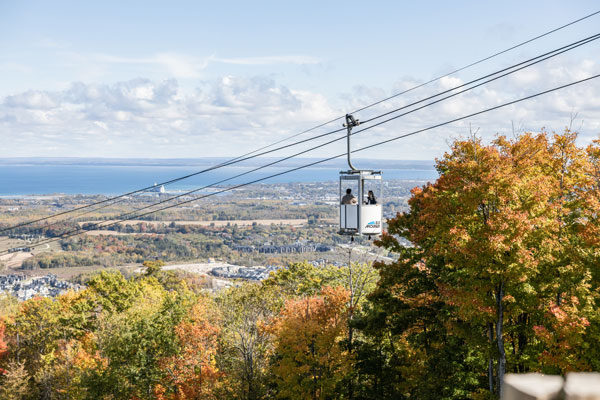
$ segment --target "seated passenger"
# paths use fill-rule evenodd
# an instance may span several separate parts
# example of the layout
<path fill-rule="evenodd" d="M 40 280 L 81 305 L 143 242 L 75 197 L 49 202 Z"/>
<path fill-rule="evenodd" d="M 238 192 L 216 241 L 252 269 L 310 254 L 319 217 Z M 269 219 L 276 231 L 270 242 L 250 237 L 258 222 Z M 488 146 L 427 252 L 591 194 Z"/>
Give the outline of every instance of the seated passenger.
<path fill-rule="evenodd" d="M 373 191 L 368 191 L 368 195 L 367 199 L 366 204 L 373 204 L 371 205 L 377 204 L 377 202 L 374 195 Z"/>
<path fill-rule="evenodd" d="M 343 196 L 341 202 L 342 205 L 355 205 L 357 204 L 357 200 L 355 196 L 353 194 L 352 196 L 351 189 L 349 188 L 347 189 L 346 190 L 346 195 Z"/>

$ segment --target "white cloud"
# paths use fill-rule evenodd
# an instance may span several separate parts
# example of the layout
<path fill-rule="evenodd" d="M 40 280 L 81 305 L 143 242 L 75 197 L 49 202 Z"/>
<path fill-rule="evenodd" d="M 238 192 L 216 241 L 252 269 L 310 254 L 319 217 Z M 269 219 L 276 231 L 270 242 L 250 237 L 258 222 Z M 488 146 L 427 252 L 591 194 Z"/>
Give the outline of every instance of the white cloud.
<path fill-rule="evenodd" d="M 158 157 L 198 157 L 210 155 L 238 155 L 274 142 L 414 86 L 418 81 L 409 77 L 396 83 L 392 92 L 377 87 L 355 86 L 350 93 L 331 99 L 318 92 L 287 87 L 272 78 L 263 76 L 249 77 L 225 76 L 218 79 L 201 82 L 192 93 L 184 93 L 176 79 L 160 81 L 137 79 L 109 84 L 72 83 L 66 90 L 50 91 L 28 91 L 0 98 L 0 156 L 55 155 Z M 599 79 L 428 131 L 376 149 L 364 156 L 411 159 L 438 157 L 447 147 L 447 139 L 468 134 L 470 125 L 488 139 L 499 133 L 511 134 L 511 121 L 527 130 L 537 131 L 543 127 L 558 130 L 569 124 L 572 112 L 578 113 L 577 128 L 583 120 L 582 141 L 588 141 L 600 133 L 600 83 Z M 402 117 L 357 136 L 353 144 L 355 148 L 431 126 L 592 75 L 600 69 L 596 63 L 584 61 L 567 65 L 551 64 L 538 67 L 519 78 L 503 79 Z M 460 84 L 463 80 L 445 79 L 357 113 L 356 117 L 363 121 Z M 344 145 L 339 143 L 315 155 L 336 153 L 344 150 Z M 341 127 L 340 120 L 313 133 L 320 133 Z"/>
<path fill-rule="evenodd" d="M 319 122 L 321 117 L 330 118 L 334 113 L 322 95 L 305 91 L 293 91 L 269 78 L 262 77 L 246 78 L 229 76 L 210 82 L 205 82 L 191 95 L 182 94 L 175 79 L 158 82 L 145 79 L 138 79 L 106 85 L 74 83 L 66 90 L 50 92 L 27 92 L 0 99 L 0 137 L 8 144 L 0 149 L 0 156 L 15 156 L 15 150 L 21 155 L 42 155 L 52 146 L 56 148 L 54 155 L 63 155 L 163 157 L 197 157 L 203 155 L 229 154 L 250 145 L 259 147 L 276 140 L 300 127 Z M 35 132 L 30 136 L 25 136 L 23 132 Z"/>
<path fill-rule="evenodd" d="M 569 124 L 572 113 L 578 113 L 577 119 L 572 126 L 579 128 L 584 120 L 580 133 L 581 144 L 589 141 L 591 137 L 597 138 L 600 132 L 600 78 L 519 103 L 424 132 L 410 138 L 395 142 L 380 151 L 398 158 L 433 158 L 446 148 L 445 139 L 468 134 L 470 123 L 474 129 L 481 128 L 479 132 L 486 140 L 493 138 L 497 133 L 512 135 L 512 121 L 523 126 L 523 130 L 536 132 L 543 128 L 559 131 Z M 552 62 L 534 67 L 520 76 L 516 74 L 508 79 L 504 78 L 421 110 L 404 116 L 388 123 L 378 135 L 385 137 L 400 135 L 470 114 L 599 73 L 600 67 L 597 63 L 585 60 L 577 63 Z M 362 121 L 384 112 L 401 107 L 455 86 L 441 80 L 359 113 Z M 398 93 L 420 83 L 408 77 L 394 85 Z M 434 98 L 394 114 L 394 116 L 438 99 Z M 352 95 L 358 98 L 364 95 L 365 91 L 361 89 Z M 452 84 L 459 84 L 463 81 L 454 80 Z M 369 156 L 378 156 L 374 150 Z M 369 99 L 365 98 L 365 103 L 370 103 Z"/>
<path fill-rule="evenodd" d="M 5 106 L 17 108 L 38 109 L 50 109 L 56 107 L 57 105 L 56 101 L 52 98 L 50 94 L 46 92 L 30 90 L 26 92 L 6 97 L 3 102 Z"/>
<path fill-rule="evenodd" d="M 462 80 L 456 77 L 448 76 L 444 76 L 446 77 L 442 77 L 439 81 L 439 85 L 441 89 L 447 90 L 458 86 L 462 84 Z"/>

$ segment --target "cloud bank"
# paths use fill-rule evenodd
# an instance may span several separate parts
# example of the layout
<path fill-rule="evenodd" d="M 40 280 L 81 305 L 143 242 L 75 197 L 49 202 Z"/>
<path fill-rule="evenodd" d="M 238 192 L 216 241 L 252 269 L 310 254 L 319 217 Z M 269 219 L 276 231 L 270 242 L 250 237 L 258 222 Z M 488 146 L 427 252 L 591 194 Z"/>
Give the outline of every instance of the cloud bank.
<path fill-rule="evenodd" d="M 391 90 L 374 87 L 358 86 L 336 98 L 328 98 L 319 92 L 286 87 L 270 77 L 260 76 L 251 77 L 225 76 L 211 81 L 203 81 L 192 90 L 183 90 L 176 79 L 163 80 L 135 79 L 109 84 L 73 83 L 65 90 L 50 91 L 30 90 L 0 98 L 0 157 L 53 156 L 138 157 L 170 157 L 235 156 L 276 141 L 421 83 L 409 77 L 399 80 Z M 425 159 L 439 156 L 446 149 L 449 138 L 468 134 L 470 126 L 489 138 L 499 132 L 511 134 L 513 124 L 523 130 L 539 131 L 543 127 L 560 130 L 570 123 L 571 114 L 578 113 L 573 128 L 581 128 L 583 142 L 595 139 L 600 131 L 600 84 L 597 80 L 414 136 L 401 142 L 396 142 L 364 155 L 391 158 Z M 354 144 L 358 147 L 433 125 L 598 73 L 600 66 L 592 61 L 583 61 L 576 64 L 551 64 L 527 70 L 404 117 L 356 136 Z M 460 84 L 464 81 L 456 77 L 450 77 L 356 114 L 364 120 Z M 302 59 L 218 59 L 213 62 L 247 63 L 286 62 L 310 63 L 318 60 Z M 313 155 L 336 154 L 345 150 L 342 142 Z M 172 68 L 180 68 L 180 74 L 194 74 L 193 70 L 185 71 L 186 62 L 174 58 Z M 341 121 L 315 132 L 321 133 L 329 129 L 340 128 Z M 169 57 L 165 54 L 160 61 L 168 63 Z"/>

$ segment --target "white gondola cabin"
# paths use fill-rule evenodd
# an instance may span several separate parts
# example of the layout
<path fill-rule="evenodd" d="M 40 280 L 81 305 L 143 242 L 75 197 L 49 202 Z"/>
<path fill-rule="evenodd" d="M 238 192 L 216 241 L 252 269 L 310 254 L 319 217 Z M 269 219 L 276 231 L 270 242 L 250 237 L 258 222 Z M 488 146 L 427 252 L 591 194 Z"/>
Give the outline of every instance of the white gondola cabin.
<path fill-rule="evenodd" d="M 349 170 L 340 172 L 339 196 L 340 200 L 340 215 L 339 234 L 350 235 L 376 236 L 382 234 L 382 208 L 381 204 L 382 194 L 382 176 L 381 171 L 365 170 L 356 169 L 352 164 L 351 159 L 350 139 L 352 127 L 359 125 L 359 121 L 354 119 L 352 115 L 347 114 L 345 127 L 347 127 L 347 143 L 348 149 L 347 153 Z"/>
<path fill-rule="evenodd" d="M 382 234 L 382 207 L 380 203 L 382 196 L 382 176 L 380 171 L 364 170 L 349 170 L 340 172 L 340 226 L 339 233 L 343 235 L 355 235 L 376 236 Z M 376 203 L 372 205 L 368 195 L 369 190 L 373 192 Z M 347 199 L 348 194 L 354 197 L 355 201 L 349 202 Z M 349 188 L 351 193 L 346 193 Z"/>

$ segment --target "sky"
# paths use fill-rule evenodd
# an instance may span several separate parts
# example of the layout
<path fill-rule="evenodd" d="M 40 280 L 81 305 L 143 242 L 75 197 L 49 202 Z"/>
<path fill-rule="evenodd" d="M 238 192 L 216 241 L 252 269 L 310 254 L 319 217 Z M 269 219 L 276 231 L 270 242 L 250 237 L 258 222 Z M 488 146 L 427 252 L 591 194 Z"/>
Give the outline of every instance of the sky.
<path fill-rule="evenodd" d="M 281 140 L 442 75 L 599 10 L 597 1 L 455 1 L 451 2 L 359 1 L 132 1 L 0 1 L 0 157 L 38 157 L 194 158 L 216 156 L 234 157 Z M 360 153 L 360 157 L 392 159 L 431 160 L 446 152 L 451 141 L 475 132 L 487 142 L 497 136 L 545 130 L 559 132 L 569 126 L 579 132 L 582 146 L 600 136 L 600 78 L 561 91 L 421 133 Z M 600 73 L 600 39 L 505 78 L 353 136 L 354 149 L 431 126 L 551 88 Z M 354 114 L 362 121 L 600 32 L 600 14 L 544 38 L 406 94 Z M 303 157 L 321 157 L 345 152 L 344 140 L 307 153 Z M 300 135 L 297 140 L 341 128 L 342 120 Z M 287 155 L 324 142 L 323 138 L 273 155 Z M 326 139 L 341 137 L 343 131 Z"/>

